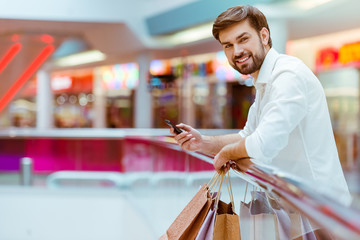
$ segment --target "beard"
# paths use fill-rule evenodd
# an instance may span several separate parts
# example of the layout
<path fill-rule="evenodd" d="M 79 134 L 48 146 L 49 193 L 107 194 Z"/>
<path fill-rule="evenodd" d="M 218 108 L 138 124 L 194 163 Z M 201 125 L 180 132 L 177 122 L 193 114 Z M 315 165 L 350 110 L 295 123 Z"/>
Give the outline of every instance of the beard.
<path fill-rule="evenodd" d="M 265 50 L 263 47 L 262 43 L 260 41 L 260 45 L 258 53 L 254 54 L 250 52 L 244 51 L 241 55 L 237 56 L 235 56 L 230 64 L 232 67 L 240 73 L 244 75 L 252 74 L 253 73 L 260 69 L 266 55 Z M 244 57 L 247 56 L 253 59 L 252 63 L 247 63 L 241 64 L 240 68 L 236 63 L 237 60 L 242 58 Z M 247 61 L 252 60 L 250 59 Z"/>

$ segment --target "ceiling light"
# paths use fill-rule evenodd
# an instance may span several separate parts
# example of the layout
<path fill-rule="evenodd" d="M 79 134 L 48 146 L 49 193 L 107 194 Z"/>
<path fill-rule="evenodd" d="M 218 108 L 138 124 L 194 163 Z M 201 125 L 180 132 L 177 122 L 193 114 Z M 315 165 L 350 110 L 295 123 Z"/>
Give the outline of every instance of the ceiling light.
<path fill-rule="evenodd" d="M 74 66 L 91 63 L 102 61 L 106 59 L 106 55 L 101 52 L 97 50 L 93 50 L 89 51 L 83 52 L 56 59 L 53 64 L 57 67 L 67 67 Z"/>
<path fill-rule="evenodd" d="M 159 37 L 156 39 L 160 40 L 176 45 L 189 43 L 194 42 L 201 40 L 207 39 L 212 37 L 212 27 L 213 23 L 205 23 L 207 24 L 198 25 L 198 26 L 183 30 L 175 33 L 169 36 L 165 36 Z"/>
<path fill-rule="evenodd" d="M 295 7 L 297 7 L 304 10 L 308 10 L 319 6 L 329 2 L 333 0 L 298 0 L 293 3 L 297 6 Z"/>

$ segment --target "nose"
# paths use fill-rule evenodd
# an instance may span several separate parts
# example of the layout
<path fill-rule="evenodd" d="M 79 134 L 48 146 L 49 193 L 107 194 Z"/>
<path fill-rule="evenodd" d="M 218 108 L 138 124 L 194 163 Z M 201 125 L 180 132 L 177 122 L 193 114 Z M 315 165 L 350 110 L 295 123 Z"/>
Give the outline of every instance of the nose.
<path fill-rule="evenodd" d="M 237 56 L 241 56 L 244 52 L 244 50 L 241 45 L 237 44 L 235 44 L 234 47 L 234 56 L 239 57 Z"/>

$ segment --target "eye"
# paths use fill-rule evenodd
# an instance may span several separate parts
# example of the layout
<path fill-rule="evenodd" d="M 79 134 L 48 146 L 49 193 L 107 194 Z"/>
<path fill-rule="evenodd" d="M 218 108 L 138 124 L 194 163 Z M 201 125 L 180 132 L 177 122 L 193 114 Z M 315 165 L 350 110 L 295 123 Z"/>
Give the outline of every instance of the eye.
<path fill-rule="evenodd" d="M 244 37 L 240 39 L 239 42 L 246 42 L 248 39 L 248 37 Z"/>
<path fill-rule="evenodd" d="M 224 45 L 224 48 L 229 48 L 233 45 L 231 44 L 228 44 Z"/>

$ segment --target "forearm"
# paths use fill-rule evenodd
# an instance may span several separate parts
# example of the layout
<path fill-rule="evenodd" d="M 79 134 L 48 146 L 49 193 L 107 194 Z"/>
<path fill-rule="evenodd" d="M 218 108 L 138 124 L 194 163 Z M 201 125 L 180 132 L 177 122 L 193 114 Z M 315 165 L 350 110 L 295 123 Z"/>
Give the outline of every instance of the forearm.
<path fill-rule="evenodd" d="M 223 149 L 227 158 L 230 160 L 235 160 L 249 157 L 245 146 L 245 138 L 243 138 L 238 141 L 232 144 L 227 145 L 226 148 Z"/>
<path fill-rule="evenodd" d="M 215 155 L 225 146 L 229 144 L 237 142 L 241 140 L 242 139 L 241 135 L 236 133 L 237 134 L 231 134 L 215 136 L 207 136 L 203 135 L 202 138 L 202 142 L 200 151 L 206 154 L 211 155 Z"/>
<path fill-rule="evenodd" d="M 231 160 L 236 162 L 237 160 L 247 158 L 248 156 L 247 151 L 245 145 L 245 138 L 241 138 L 239 141 L 229 144 L 223 147 L 219 153 L 215 156 L 214 161 L 214 166 L 217 171 L 219 171 Z"/>

